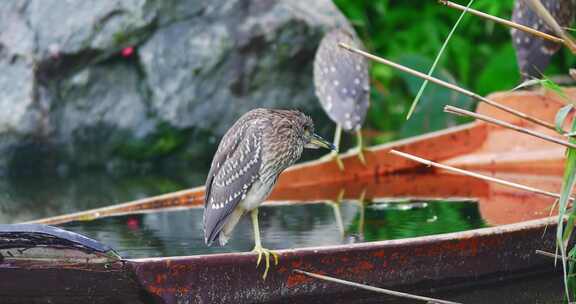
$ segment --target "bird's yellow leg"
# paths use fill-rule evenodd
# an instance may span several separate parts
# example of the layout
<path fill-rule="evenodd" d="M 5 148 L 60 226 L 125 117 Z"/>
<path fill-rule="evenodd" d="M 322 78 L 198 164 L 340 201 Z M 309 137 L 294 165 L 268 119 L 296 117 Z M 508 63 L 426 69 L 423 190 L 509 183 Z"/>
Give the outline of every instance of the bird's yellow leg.
<path fill-rule="evenodd" d="M 337 125 L 334 136 L 333 143 L 336 148 L 336 150 L 332 151 L 326 156 L 325 157 L 330 159 L 334 159 L 340 170 L 340 171 L 344 171 L 344 166 L 342 160 L 340 159 L 339 152 L 339 146 L 341 138 L 342 130 L 341 126 Z"/>
<path fill-rule="evenodd" d="M 358 129 L 356 132 L 357 141 L 358 157 L 360 161 L 363 165 L 366 165 L 366 160 L 364 155 L 365 149 L 362 136 L 361 129 Z"/>
<path fill-rule="evenodd" d="M 359 227 L 358 232 L 362 239 L 363 237 L 364 239 L 365 216 L 365 207 L 366 203 L 365 201 L 366 189 L 364 188 L 358 200 L 358 202 L 360 206 L 360 216 Z"/>
<path fill-rule="evenodd" d="M 331 152 L 330 153 L 330 158 L 334 159 L 340 171 L 344 171 L 344 166 L 342 160 L 341 160 L 339 155 L 337 151 L 333 151 Z"/>
<path fill-rule="evenodd" d="M 332 206 L 333 208 L 334 213 L 337 225 L 341 235 L 341 237 L 344 237 L 345 233 L 340 208 L 340 204 L 343 199 L 345 193 L 345 189 L 341 189 L 336 200 L 334 201 L 328 201 L 327 204 Z"/>
<path fill-rule="evenodd" d="M 264 255 L 265 261 L 265 270 L 263 275 L 263 279 L 266 279 L 270 265 L 270 255 L 274 256 L 275 265 L 278 265 L 278 261 L 279 257 L 277 253 L 262 247 L 261 242 L 259 229 L 258 218 L 258 208 L 256 208 L 251 211 L 251 217 L 253 226 L 255 245 L 253 252 L 258 254 L 257 264 L 256 267 L 259 266 L 262 259 L 262 255 Z"/>

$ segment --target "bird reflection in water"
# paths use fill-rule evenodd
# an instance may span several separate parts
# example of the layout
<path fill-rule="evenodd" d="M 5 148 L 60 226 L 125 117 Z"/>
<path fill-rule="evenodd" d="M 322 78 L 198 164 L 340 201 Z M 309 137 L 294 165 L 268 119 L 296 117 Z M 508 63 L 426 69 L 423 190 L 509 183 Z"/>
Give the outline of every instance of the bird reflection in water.
<path fill-rule="evenodd" d="M 343 221 L 341 210 L 341 205 L 344 200 L 345 190 L 344 188 L 340 188 L 337 198 L 334 200 L 327 201 L 326 203 L 333 208 L 334 213 L 335 223 L 340 233 L 340 236 L 343 243 L 355 243 L 364 241 L 364 235 L 365 219 L 366 205 L 370 203 L 370 201 L 366 200 L 366 187 L 364 187 L 358 199 L 349 202 L 356 203 L 359 207 L 359 220 L 358 227 L 356 232 L 346 231 L 344 226 Z"/>

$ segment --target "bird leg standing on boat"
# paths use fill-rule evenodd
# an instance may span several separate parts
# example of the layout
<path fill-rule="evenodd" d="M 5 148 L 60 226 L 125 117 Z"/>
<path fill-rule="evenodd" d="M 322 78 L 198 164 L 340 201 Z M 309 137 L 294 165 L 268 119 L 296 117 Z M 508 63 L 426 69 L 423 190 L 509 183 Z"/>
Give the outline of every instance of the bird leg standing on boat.
<path fill-rule="evenodd" d="M 310 118 L 299 111 L 267 109 L 254 109 L 243 115 L 226 133 L 221 141 L 215 154 L 207 178 L 203 221 L 205 242 L 209 247 L 217 238 L 221 247 L 226 244 L 234 228 L 240 219 L 246 212 L 250 212 L 254 231 L 255 246 L 253 252 L 258 253 L 257 268 L 264 254 L 265 260 L 264 280 L 266 278 L 270 265 L 270 254 L 278 263 L 278 255 L 262 246 L 258 222 L 258 208 L 271 192 L 280 173 L 293 164 L 300 158 L 304 148 L 323 148 L 334 149 L 333 145 L 314 133 L 314 125 Z"/>
<path fill-rule="evenodd" d="M 335 131 L 333 142 L 333 143 L 336 148 L 335 150 L 331 151 L 328 155 L 328 157 L 334 159 L 337 164 L 337 165 L 342 172 L 344 170 L 344 166 L 342 161 L 339 156 L 339 149 L 341 138 L 342 131 L 342 127 L 339 125 L 337 125 Z"/>
<path fill-rule="evenodd" d="M 364 48 L 351 27 L 348 29 L 338 28 L 327 33 L 321 42 L 316 53 L 314 63 L 314 81 L 316 94 L 323 108 L 327 114 L 337 125 L 333 142 L 337 149 L 328 156 L 335 159 L 341 171 L 345 169 L 338 155 L 340 139 L 342 130 L 356 132 L 358 156 L 362 164 L 366 164 L 361 132 L 361 128 L 366 116 L 369 105 L 369 99 L 370 87 L 368 69 L 368 62 L 364 57 L 353 54 L 341 48 L 338 43 L 345 43 L 361 49 Z"/>

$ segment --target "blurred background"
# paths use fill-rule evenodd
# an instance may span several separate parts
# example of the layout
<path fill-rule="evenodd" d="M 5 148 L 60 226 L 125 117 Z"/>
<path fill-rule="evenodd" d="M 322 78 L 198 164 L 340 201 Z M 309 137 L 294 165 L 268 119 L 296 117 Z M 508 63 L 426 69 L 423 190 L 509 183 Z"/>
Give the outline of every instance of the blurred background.
<path fill-rule="evenodd" d="M 186 188 L 203 184 L 212 156 L 223 133 L 240 115 L 255 107 L 297 108 L 312 115 L 320 135 L 331 138 L 335 127 L 323 112 L 314 94 L 312 64 L 317 46 L 325 31 L 347 22 L 353 25 L 369 51 L 426 72 L 460 13 L 438 4 L 436 0 L 391 1 L 383 0 L 271 0 L 109 0 L 105 1 L 13 0 L 0 3 L 0 173 L 0 221 L 11 222 L 95 207 Z M 378 144 L 449 127 L 466 121 L 442 112 L 442 106 L 448 103 L 473 110 L 474 105 L 469 99 L 433 85 L 428 87 L 413 117 L 406 121 L 406 113 L 422 81 L 374 63 L 371 68 L 372 88 L 366 135 L 370 144 Z M 467 15 L 450 42 L 437 70 L 437 76 L 481 94 L 513 89 L 520 79 L 508 28 Z M 513 1 L 476 0 L 473 8 L 510 19 Z M 563 53 L 553 59 L 545 74 L 554 75 L 561 67 L 572 66 L 575 60 Z M 344 135 L 344 150 L 353 144 L 354 136 Z M 307 153 L 304 159 L 317 158 L 320 154 Z"/>

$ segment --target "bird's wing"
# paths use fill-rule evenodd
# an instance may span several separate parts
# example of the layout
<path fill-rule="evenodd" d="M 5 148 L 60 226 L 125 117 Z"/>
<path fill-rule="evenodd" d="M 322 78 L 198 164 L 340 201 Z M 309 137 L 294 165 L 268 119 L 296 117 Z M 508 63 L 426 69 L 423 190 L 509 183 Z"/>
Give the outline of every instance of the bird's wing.
<path fill-rule="evenodd" d="M 218 236 L 229 216 L 246 194 L 253 184 L 259 177 L 258 173 L 261 165 L 262 155 L 261 147 L 262 141 L 262 131 L 248 121 L 239 128 L 232 127 L 230 132 L 224 136 L 213 161 L 207 178 L 204 211 L 204 223 L 205 241 L 209 246 Z"/>
<path fill-rule="evenodd" d="M 533 77 L 540 78 L 545 69 L 548 65 L 551 57 L 560 49 L 561 45 L 547 40 L 542 39 L 520 30 L 512 29 L 511 34 L 516 53 L 519 68 L 523 78 L 527 79 Z M 555 34 L 533 10 L 523 1 L 517 0 L 515 4 L 512 19 L 514 22 L 531 27 L 537 30 L 550 34 Z M 560 26 L 569 27 L 574 16 L 574 1 L 558 1 L 548 0 L 542 2 L 546 8 L 558 22 Z M 560 7 L 565 4 L 568 7 Z"/>
<path fill-rule="evenodd" d="M 323 38 L 317 51 L 314 62 L 314 82 L 317 96 L 329 117 L 348 131 L 360 128 L 365 118 L 369 105 L 369 88 L 368 61 L 363 57 L 343 49 L 338 44 L 342 42 L 357 48 L 364 49 L 362 43 L 353 32 L 342 29 L 337 29 L 330 32 Z"/>

